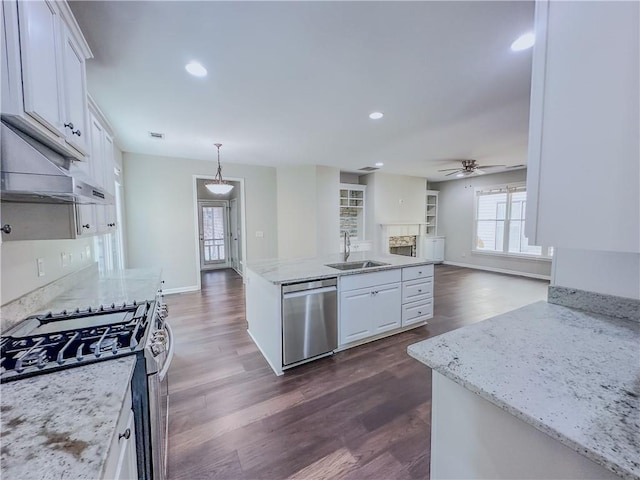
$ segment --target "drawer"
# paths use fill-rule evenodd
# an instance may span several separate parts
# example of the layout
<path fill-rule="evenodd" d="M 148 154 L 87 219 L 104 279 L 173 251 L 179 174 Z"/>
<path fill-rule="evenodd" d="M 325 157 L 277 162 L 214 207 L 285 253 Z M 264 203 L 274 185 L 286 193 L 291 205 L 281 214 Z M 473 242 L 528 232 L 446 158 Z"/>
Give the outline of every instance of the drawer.
<path fill-rule="evenodd" d="M 433 263 L 428 265 L 424 265 L 411 267 L 406 267 L 402 269 L 402 280 L 406 281 L 429 277 L 433 277 Z"/>
<path fill-rule="evenodd" d="M 402 325 L 403 327 L 411 324 L 421 322 L 430 318 L 433 316 L 433 302 L 430 298 L 429 300 L 422 300 L 402 305 Z"/>
<path fill-rule="evenodd" d="M 429 277 L 425 279 L 420 279 L 404 282 L 402 284 L 402 304 L 420 300 L 429 300 L 433 295 L 433 277 Z"/>
<path fill-rule="evenodd" d="M 361 274 L 340 276 L 340 291 L 345 291 L 369 287 L 391 283 L 400 282 L 402 274 L 400 268 L 376 272 Z"/>

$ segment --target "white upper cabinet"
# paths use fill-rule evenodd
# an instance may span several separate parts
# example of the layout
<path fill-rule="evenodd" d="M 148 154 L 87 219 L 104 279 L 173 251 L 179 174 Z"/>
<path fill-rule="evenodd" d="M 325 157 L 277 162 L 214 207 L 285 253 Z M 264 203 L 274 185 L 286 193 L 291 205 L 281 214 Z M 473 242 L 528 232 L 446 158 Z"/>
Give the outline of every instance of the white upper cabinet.
<path fill-rule="evenodd" d="M 2 115 L 4 120 L 23 130 L 69 158 L 83 159 L 88 155 L 86 83 L 85 62 L 92 54 L 66 2 L 53 2 L 45 0 L 27 1 L 2 1 L 3 36 L 2 41 Z"/>
<path fill-rule="evenodd" d="M 57 41 L 60 22 L 57 10 L 52 3 L 45 1 L 33 1 L 29 2 L 18 2 L 17 7 L 20 20 L 20 39 L 24 100 L 24 111 L 58 136 L 61 124 L 60 85 L 59 86 Z"/>
<path fill-rule="evenodd" d="M 87 152 L 87 94 L 85 72 L 85 58 L 69 29 L 64 25 L 62 53 L 63 53 L 63 81 L 65 105 L 63 117 L 64 121 L 64 131 L 67 142 L 80 151 Z"/>
<path fill-rule="evenodd" d="M 536 43 L 533 54 L 527 187 L 526 233 L 530 244 L 578 249 L 624 252 L 640 252 L 640 81 L 639 77 L 640 67 L 640 2 L 536 2 Z"/>

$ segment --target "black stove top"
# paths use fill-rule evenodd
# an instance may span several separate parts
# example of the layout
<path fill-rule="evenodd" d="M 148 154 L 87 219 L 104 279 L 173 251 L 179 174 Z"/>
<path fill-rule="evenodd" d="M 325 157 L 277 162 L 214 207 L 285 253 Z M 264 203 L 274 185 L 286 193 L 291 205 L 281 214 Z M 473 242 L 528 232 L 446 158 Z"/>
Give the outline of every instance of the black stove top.
<path fill-rule="evenodd" d="M 0 338 L 0 381 L 4 382 L 17 379 L 132 354 L 143 349 L 152 319 L 153 302 L 137 303 L 103 306 L 96 309 L 76 310 L 28 317 Z"/>

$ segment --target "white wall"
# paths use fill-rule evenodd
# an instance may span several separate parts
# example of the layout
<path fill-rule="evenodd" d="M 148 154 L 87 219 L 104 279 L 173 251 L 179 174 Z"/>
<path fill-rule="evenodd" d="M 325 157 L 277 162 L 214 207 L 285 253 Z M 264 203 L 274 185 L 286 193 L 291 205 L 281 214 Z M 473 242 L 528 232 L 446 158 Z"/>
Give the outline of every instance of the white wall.
<path fill-rule="evenodd" d="M 193 176 L 210 176 L 215 174 L 215 162 L 124 153 L 124 167 L 127 222 L 128 267 L 162 267 L 166 289 L 187 289 L 196 288 L 199 272 L 196 260 L 196 243 L 195 230 L 197 220 L 194 216 L 193 197 Z M 224 177 L 244 178 L 246 199 L 247 261 L 277 257 L 277 227 L 276 172 L 275 168 L 233 164 L 224 164 Z"/>
<path fill-rule="evenodd" d="M 278 241 L 278 258 L 298 258 L 337 253 L 339 246 L 339 192 L 340 174 L 338 168 L 312 165 L 277 168 Z"/>
<path fill-rule="evenodd" d="M 427 183 L 426 178 L 391 174 L 376 172 L 360 177 L 360 182 L 367 185 L 366 200 L 366 230 L 367 240 L 373 240 L 373 248 L 377 251 L 381 251 L 383 247 L 382 242 L 382 230 L 379 224 L 388 223 L 423 223 L 425 219 L 425 195 Z"/>
<path fill-rule="evenodd" d="M 339 195 L 340 174 L 339 169 L 331 167 L 316 166 L 316 194 L 317 208 L 316 231 L 316 255 L 325 255 L 333 253 L 338 253 L 339 247 L 340 232 L 339 209 Z"/>
<path fill-rule="evenodd" d="M 71 240 L 10 241 L 1 244 L 1 284 L 0 303 L 3 305 L 32 291 L 71 273 L 79 270 L 94 262 L 93 243 L 93 238 Z M 38 278 L 36 259 L 41 257 L 44 261 L 44 276 Z M 67 259 L 71 254 L 71 259 L 66 267 L 62 267 L 61 253 L 67 253 Z M 87 246 L 91 252 L 88 258 L 85 253 Z"/>
<path fill-rule="evenodd" d="M 294 258 L 315 256 L 316 251 L 316 170 L 314 165 L 303 165 L 301 166 L 281 167 L 277 169 L 277 198 L 278 220 L 277 228 L 278 236 L 278 258 Z"/>
<path fill-rule="evenodd" d="M 439 190 L 438 235 L 446 236 L 445 245 L 445 261 L 472 266 L 497 269 L 519 273 L 547 276 L 551 276 L 551 262 L 547 260 L 535 259 L 517 258 L 485 254 L 472 253 L 474 212 L 474 188 L 522 182 L 526 181 L 526 170 L 515 170 L 510 172 L 479 176 L 429 184 L 430 189 Z"/>
<path fill-rule="evenodd" d="M 629 298 L 640 299 L 640 254 L 636 253 L 608 252 L 600 251 L 558 248 L 555 253 L 554 266 L 551 284 L 554 285 Z"/>

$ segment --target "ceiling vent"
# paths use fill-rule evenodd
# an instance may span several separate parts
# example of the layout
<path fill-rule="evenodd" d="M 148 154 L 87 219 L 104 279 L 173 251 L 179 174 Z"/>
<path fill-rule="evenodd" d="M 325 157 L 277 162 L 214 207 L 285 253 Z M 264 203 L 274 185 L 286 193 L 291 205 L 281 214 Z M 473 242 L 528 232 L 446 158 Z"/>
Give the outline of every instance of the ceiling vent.
<path fill-rule="evenodd" d="M 149 132 L 149 136 L 152 138 L 157 139 L 164 139 L 165 134 L 156 132 Z"/>
<path fill-rule="evenodd" d="M 380 169 L 376 167 L 372 167 L 368 166 L 369 167 L 364 167 L 360 169 L 359 170 L 359 171 L 370 172 L 375 171 Z"/>

